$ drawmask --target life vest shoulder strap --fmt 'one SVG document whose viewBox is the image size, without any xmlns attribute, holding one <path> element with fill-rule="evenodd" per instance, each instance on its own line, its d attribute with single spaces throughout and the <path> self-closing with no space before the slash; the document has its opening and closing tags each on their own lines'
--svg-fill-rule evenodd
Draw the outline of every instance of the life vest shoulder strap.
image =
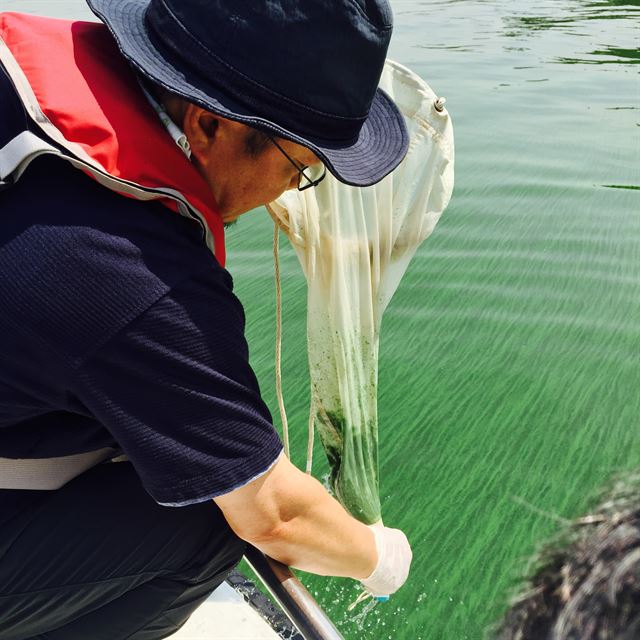
<svg viewBox="0 0 640 640">
<path fill-rule="evenodd" d="M 42 140 L 37 143 L 32 134 L 12 139 L 4 144 L 3 179 L 5 186 L 16 180 L 32 160 L 42 153 L 53 153 L 64 158 L 111 190 L 139 200 L 157 200 L 174 211 L 197 220 L 202 226 L 206 243 L 223 267 L 225 258 L 224 233 L 221 217 L 207 185 L 172 142 L 139 92 L 131 70 L 120 58 L 116 47 L 103 25 L 80 23 L 0 12 L 0 64 L 8 77 L 29 121 L 25 128 Z M 69 74 L 63 91 L 51 77 L 52 73 Z M 111 90 L 95 89 L 94 78 L 100 78 L 100 87 L 106 84 Z M 74 55 L 82 56 L 83 69 L 76 66 Z M 77 112 L 75 95 L 83 107 Z M 49 64 L 52 58 L 59 64 Z M 107 119 L 104 110 L 111 111 Z M 165 161 L 157 165 L 157 158 Z"/>
<path fill-rule="evenodd" d="M 52 145 L 34 134 L 31 131 L 25 130 L 12 139 L 0 149 L 0 186 L 7 186 L 18 181 L 18 180 L 31 161 L 43 154 L 51 154 L 60 155 L 60 151 Z"/>
</svg>

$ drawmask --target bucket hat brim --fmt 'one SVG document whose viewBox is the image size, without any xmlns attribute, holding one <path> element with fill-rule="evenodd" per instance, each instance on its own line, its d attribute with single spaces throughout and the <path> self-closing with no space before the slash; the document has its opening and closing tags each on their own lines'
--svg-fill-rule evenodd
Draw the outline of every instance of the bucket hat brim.
<svg viewBox="0 0 640 640">
<path fill-rule="evenodd" d="M 346 143 L 339 143 L 296 133 L 260 116 L 215 86 L 190 75 L 161 53 L 150 37 L 145 22 L 145 12 L 149 3 L 138 0 L 87 0 L 90 9 L 106 24 L 122 54 L 136 70 L 154 82 L 209 111 L 302 145 L 312 150 L 338 180 L 352 186 L 367 186 L 377 183 L 398 165 L 406 153 L 409 139 L 403 116 L 390 97 L 381 90 L 377 89 L 368 115 L 356 138 Z"/>
</svg>

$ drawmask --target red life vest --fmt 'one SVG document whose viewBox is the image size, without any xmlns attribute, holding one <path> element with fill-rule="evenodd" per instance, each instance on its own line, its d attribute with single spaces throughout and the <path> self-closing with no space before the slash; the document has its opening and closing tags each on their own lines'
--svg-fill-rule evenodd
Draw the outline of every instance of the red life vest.
<svg viewBox="0 0 640 640">
<path fill-rule="evenodd" d="M 32 159 L 43 153 L 57 154 L 116 193 L 142 200 L 156 199 L 171 210 L 196 219 L 202 224 L 206 242 L 223 267 L 225 260 L 224 235 L 222 220 L 208 185 L 171 138 L 139 87 L 135 74 L 120 54 L 106 27 L 101 24 L 65 21 L 13 13 L 0 13 L 0 63 L 9 76 L 26 112 L 36 125 L 19 132 L 0 149 L 0 185 L 17 180 Z M 17 460 L 0 458 L 1 476 L 0 488 L 17 489 L 57 489 L 78 474 L 112 456 L 113 449 L 100 450 L 56 458 Z"/>
<path fill-rule="evenodd" d="M 52 152 L 61 155 L 113 191 L 142 200 L 156 199 L 172 210 L 198 219 L 204 227 L 206 240 L 221 265 L 225 263 L 224 233 L 222 220 L 208 185 L 165 130 L 157 115 L 141 91 L 133 71 L 119 52 L 105 25 L 95 23 L 61 20 L 14 13 L 1 13 L 0 18 L 0 61 L 9 75 L 26 110 L 37 126 L 56 146 L 40 141 L 33 133 L 25 132 L 6 152 L 12 152 L 14 165 L 19 168 L 40 153 Z"/>
</svg>

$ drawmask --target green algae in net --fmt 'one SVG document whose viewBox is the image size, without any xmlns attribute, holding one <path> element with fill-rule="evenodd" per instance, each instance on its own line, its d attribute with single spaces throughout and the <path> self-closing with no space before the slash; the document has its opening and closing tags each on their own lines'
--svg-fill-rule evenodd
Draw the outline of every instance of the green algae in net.
<svg viewBox="0 0 640 640">
<path fill-rule="evenodd" d="M 377 472 L 377 423 L 370 423 L 365 426 L 365 433 L 347 423 L 344 417 L 338 414 L 322 412 L 316 415 L 316 424 L 330 468 L 329 482 L 334 493 L 339 500 L 356 518 L 368 524 L 372 524 L 380 520 L 381 516 Z M 361 442 L 368 445 L 359 456 L 356 452 Z M 355 465 L 350 462 L 352 457 L 360 457 L 359 464 Z M 363 474 L 361 469 L 370 469 L 371 473 Z"/>
<path fill-rule="evenodd" d="M 350 514 L 369 525 L 381 519 L 378 467 L 378 347 L 382 315 L 417 248 L 431 232 L 449 201 L 453 186 L 453 134 L 451 122 L 442 102 L 422 79 L 398 63 L 387 61 L 380 85 L 393 98 L 405 117 L 410 137 L 409 152 L 398 168 L 378 184 L 371 187 L 357 188 L 342 184 L 329 174 L 315 189 L 288 192 L 267 207 L 273 218 L 289 239 L 297 254 L 307 280 L 307 340 L 311 390 L 311 413 L 329 463 L 331 488 Z M 420 380 L 408 383 L 419 393 Z M 380 435 L 384 439 L 384 424 Z"/>
</svg>

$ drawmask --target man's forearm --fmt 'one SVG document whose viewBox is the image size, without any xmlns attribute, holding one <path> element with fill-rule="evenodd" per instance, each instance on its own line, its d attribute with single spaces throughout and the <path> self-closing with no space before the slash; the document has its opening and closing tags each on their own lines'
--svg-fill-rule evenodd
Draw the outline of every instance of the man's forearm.
<svg viewBox="0 0 640 640">
<path fill-rule="evenodd" d="M 291 566 L 314 573 L 363 579 L 373 572 L 378 559 L 374 535 L 369 528 L 348 514 L 317 480 L 301 472 L 283 456 L 266 476 L 252 486 L 215 499 L 230 525 L 236 533 L 271 557 Z M 243 493 L 249 494 L 246 507 L 242 508 Z"/>
<path fill-rule="evenodd" d="M 341 576 L 362 579 L 370 575 L 376 566 L 377 556 L 374 534 L 367 527 L 349 515 L 339 503 L 329 495 L 322 485 L 312 478 L 305 476 L 305 483 L 309 485 L 304 488 L 308 495 L 313 495 L 313 505 L 294 514 L 296 510 L 292 504 L 291 515 L 283 514 L 282 523 L 269 536 L 251 542 L 266 554 L 290 566 L 321 575 Z"/>
</svg>

